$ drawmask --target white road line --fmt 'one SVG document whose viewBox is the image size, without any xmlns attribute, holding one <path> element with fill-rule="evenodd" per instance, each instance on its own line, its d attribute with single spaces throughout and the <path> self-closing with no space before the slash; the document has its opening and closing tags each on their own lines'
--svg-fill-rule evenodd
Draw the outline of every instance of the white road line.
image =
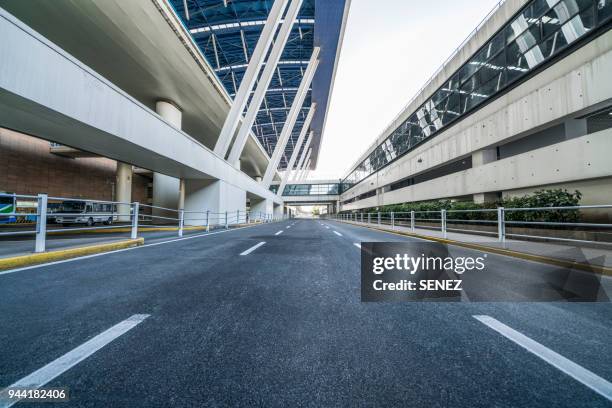
<svg viewBox="0 0 612 408">
<path fill-rule="evenodd" d="M 24 267 L 2 271 L 0 271 L 0 275 L 9 274 L 22 271 L 60 264 L 70 262 L 107 255 L 144 248 L 154 246 L 166 244 L 170 243 L 213 235 L 231 232 L 251 227 L 236 227 L 236 228 L 215 232 L 210 232 L 201 234 L 191 235 L 184 237 L 148 244 L 106 252 L 99 253 L 57 261 Z"/>
<path fill-rule="evenodd" d="M 325 228 L 329 229 L 330 227 L 326 225 Z"/>
<path fill-rule="evenodd" d="M 361 244 L 359 243 L 354 243 L 353 245 L 359 248 L 360 250 L 361 248 Z"/>
<path fill-rule="evenodd" d="M 606 380 L 537 342 L 497 320 L 489 316 L 483 315 L 474 315 L 473 317 L 489 327 L 525 349 L 591 389 L 612 402 L 612 384 Z"/>
<path fill-rule="evenodd" d="M 242 256 L 248 255 L 249 254 L 254 251 L 258 248 L 264 245 L 266 243 L 263 241 L 259 243 L 250 248 L 245 251 L 239 254 Z"/>
<path fill-rule="evenodd" d="M 340 236 L 342 236 L 342 234 L 334 230 L 333 232 L 337 235 Z"/>
<path fill-rule="evenodd" d="M 43 386 L 96 352 L 117 338 L 129 331 L 151 315 L 145 314 L 136 314 L 108 329 L 67 353 L 29 375 L 19 380 L 0 393 L 0 408 L 7 408 L 18 402 L 18 399 L 8 399 L 7 390 L 11 388 L 39 388 Z"/>
<path fill-rule="evenodd" d="M 276 233 L 273 235 L 277 236 L 283 233 L 285 231 L 281 230 Z"/>
<path fill-rule="evenodd" d="M 290 225 L 285 228 L 288 229 L 292 227 Z"/>
</svg>

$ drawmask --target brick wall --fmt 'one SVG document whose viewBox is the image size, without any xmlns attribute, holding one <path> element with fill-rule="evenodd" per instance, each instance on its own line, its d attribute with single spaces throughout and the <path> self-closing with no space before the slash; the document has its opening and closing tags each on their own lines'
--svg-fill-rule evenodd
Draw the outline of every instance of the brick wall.
<svg viewBox="0 0 612 408">
<path fill-rule="evenodd" d="M 50 146 L 48 141 L 26 135 L 6 129 L 0 127 L 0 191 L 13 192 L 19 194 L 31 194 L 46 193 L 52 196 L 76 198 L 85 198 L 101 200 L 113 200 L 116 166 L 116 161 L 110 159 L 98 157 L 82 158 L 69 158 L 50 153 Z M 150 180 L 143 176 L 134 174 L 132 189 L 132 200 L 147 203 L 147 186 Z"/>
</svg>

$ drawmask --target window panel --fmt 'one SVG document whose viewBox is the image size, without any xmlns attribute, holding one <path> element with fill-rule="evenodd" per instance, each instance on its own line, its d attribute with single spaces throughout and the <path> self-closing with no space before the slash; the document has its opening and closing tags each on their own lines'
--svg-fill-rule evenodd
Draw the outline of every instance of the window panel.
<svg viewBox="0 0 612 408">
<path fill-rule="evenodd" d="M 612 0 L 597 0 L 597 16 L 599 24 L 600 24 L 611 17 L 612 17 Z"/>
<path fill-rule="evenodd" d="M 432 96 L 427 102 L 418 109 L 379 146 L 364 161 L 348 178 L 355 184 L 392 160 L 408 151 L 455 119 L 482 103 L 509 84 L 525 75 L 531 70 L 592 30 L 596 24 L 601 25 L 612 17 L 612 0 L 533 0 L 524 10 L 484 46 L 439 89 Z"/>
</svg>

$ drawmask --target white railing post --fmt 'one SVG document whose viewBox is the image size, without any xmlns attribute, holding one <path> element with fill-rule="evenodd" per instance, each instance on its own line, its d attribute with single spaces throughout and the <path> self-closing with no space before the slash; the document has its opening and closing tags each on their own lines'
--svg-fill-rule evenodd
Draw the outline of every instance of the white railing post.
<svg viewBox="0 0 612 408">
<path fill-rule="evenodd" d="M 206 230 L 207 232 L 210 231 L 210 223 L 209 214 L 210 210 L 206 210 Z"/>
<path fill-rule="evenodd" d="M 379 211 L 377 215 L 378 215 L 378 225 L 382 224 L 381 223 L 381 212 Z"/>
<path fill-rule="evenodd" d="M 131 205 L 133 205 L 132 225 L 131 234 L 131 239 L 136 239 L 138 234 L 138 227 L 139 207 L 139 202 L 135 202 Z"/>
<path fill-rule="evenodd" d="M 240 224 L 240 210 L 236 210 L 238 211 L 236 212 L 237 218 L 236 223 L 239 224 Z"/>
<path fill-rule="evenodd" d="M 504 207 L 498 207 L 497 211 L 498 221 L 498 238 L 499 242 L 505 242 L 505 237 L 506 233 L 505 228 L 505 212 Z"/>
<path fill-rule="evenodd" d="M 413 210 L 411 211 L 410 212 L 410 221 L 411 229 L 414 233 L 415 229 L 415 211 Z"/>
<path fill-rule="evenodd" d="M 36 228 L 35 247 L 35 253 L 45 252 L 46 235 L 47 207 L 48 198 L 47 194 L 38 194 L 37 205 L 38 205 L 37 212 Z M 17 212 L 15 207 L 12 212 Z"/>
<path fill-rule="evenodd" d="M 395 227 L 395 225 L 394 212 L 391 212 L 391 224 L 393 230 Z"/>
<path fill-rule="evenodd" d="M 228 213 L 229 212 L 225 211 L 225 229 L 228 229 Z"/>
<path fill-rule="evenodd" d="M 446 223 L 447 219 L 447 214 L 446 209 L 442 209 L 441 212 L 441 229 L 443 234 L 443 238 L 447 238 L 447 227 Z"/>
<path fill-rule="evenodd" d="M 364 217 L 363 219 L 363 213 L 361 213 L 361 220 L 362 224 L 363 222 Z"/>
<path fill-rule="evenodd" d="M 183 236 L 184 218 L 184 211 L 185 210 L 181 209 L 179 211 L 179 221 L 178 236 L 181 237 Z"/>
<path fill-rule="evenodd" d="M 370 224 L 371 222 L 371 213 L 368 213 L 367 219 L 367 223 Z"/>
</svg>

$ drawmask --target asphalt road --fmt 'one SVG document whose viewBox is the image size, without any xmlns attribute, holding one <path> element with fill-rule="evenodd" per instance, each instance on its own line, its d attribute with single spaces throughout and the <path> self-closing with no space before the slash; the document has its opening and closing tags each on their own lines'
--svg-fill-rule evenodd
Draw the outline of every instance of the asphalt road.
<svg viewBox="0 0 612 408">
<path fill-rule="evenodd" d="M 73 233 L 60 235 L 48 234 L 46 238 L 46 250 L 59 250 L 100 243 L 107 243 L 125 240 L 130 238 L 130 232 L 113 232 L 81 233 L 71 232 Z M 34 252 L 35 242 L 35 237 L 32 233 L 31 235 L 7 236 L 0 237 L 0 258 L 30 254 Z M 161 240 L 175 239 L 179 233 L 176 231 L 144 231 L 139 231 L 139 236 L 144 237 L 147 242 L 157 242 Z M 201 234 L 203 230 L 183 230 L 184 236 L 196 234 Z"/>
<path fill-rule="evenodd" d="M 81 352 L 100 336 L 112 336 L 106 330 L 135 315 L 150 315 L 72 365 L 52 364 L 48 371 L 59 370 L 46 387 L 69 387 L 70 402 L 44 403 L 44 407 L 229 406 L 299 406 L 506 407 L 609 407 L 612 401 L 473 317 L 487 315 L 605 380 L 612 381 L 612 305 L 608 303 L 459 303 L 425 302 L 360 303 L 360 250 L 354 243 L 373 241 L 409 241 L 409 238 L 330 221 L 296 220 L 208 234 L 194 234 L 183 239 L 0 275 L 0 389 L 15 383 L 68 353 Z M 512 274 L 544 268 L 531 262 L 491 255 L 488 260 L 499 272 L 502 286 L 512 288 Z M 39 406 L 22 400 L 17 406 Z"/>
</svg>

